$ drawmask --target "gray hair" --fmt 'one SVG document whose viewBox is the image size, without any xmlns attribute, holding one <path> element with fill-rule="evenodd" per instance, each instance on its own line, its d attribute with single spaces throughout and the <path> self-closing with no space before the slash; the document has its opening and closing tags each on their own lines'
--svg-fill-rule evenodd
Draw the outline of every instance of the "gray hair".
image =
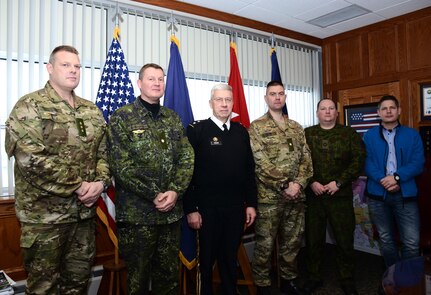
<svg viewBox="0 0 431 295">
<path fill-rule="evenodd" d="M 212 89 L 211 90 L 211 99 L 213 98 L 215 91 L 220 90 L 227 90 L 231 92 L 232 92 L 232 87 L 230 85 L 222 83 L 214 85 Z"/>
</svg>

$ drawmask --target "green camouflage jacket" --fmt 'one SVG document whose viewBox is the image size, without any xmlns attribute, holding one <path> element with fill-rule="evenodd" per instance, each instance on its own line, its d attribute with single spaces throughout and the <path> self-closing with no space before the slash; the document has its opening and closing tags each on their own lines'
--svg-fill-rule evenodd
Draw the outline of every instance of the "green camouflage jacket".
<svg viewBox="0 0 431 295">
<path fill-rule="evenodd" d="M 319 124 L 305 129 L 306 138 L 312 154 L 314 175 L 309 183 L 316 181 L 324 185 L 334 180 L 340 182 L 341 186 L 337 196 L 343 196 L 352 197 L 352 182 L 358 178 L 363 168 L 365 159 L 365 151 L 364 144 L 359 134 L 353 128 L 337 124 L 331 129 L 322 129 Z M 307 195 L 314 196 L 312 189 L 306 189 Z M 322 197 L 331 197 L 326 195 Z"/>
<path fill-rule="evenodd" d="M 20 222 L 35 223 L 67 223 L 95 216 L 95 206 L 87 208 L 79 201 L 74 193 L 80 186 L 83 181 L 89 182 L 102 180 L 109 184 L 110 180 L 109 168 L 107 163 L 105 131 L 106 127 L 102 113 L 92 102 L 83 99 L 73 94 L 75 105 L 75 110 L 58 95 L 48 82 L 44 88 L 24 96 L 16 103 L 7 122 L 5 145 L 8 157 L 15 156 L 15 184 L 16 212 Z"/>
<path fill-rule="evenodd" d="M 180 119 L 176 113 L 162 106 L 155 120 L 152 115 L 137 98 L 133 104 L 126 105 L 118 110 L 111 116 L 108 128 L 108 143 L 109 151 L 108 155 L 111 171 L 115 179 L 116 195 L 116 215 L 117 221 L 135 224 L 167 224 L 177 221 L 183 216 L 182 197 L 192 177 L 194 164 L 194 152 L 186 136 Z M 170 190 L 177 192 L 179 197 L 175 207 L 169 212 L 159 212 L 154 206 L 153 201 L 157 194 Z"/>
<path fill-rule="evenodd" d="M 251 144 L 256 164 L 256 172 L 258 187 L 258 203 L 277 203 L 283 198 L 281 194 L 281 187 L 291 181 L 298 183 L 305 188 L 313 173 L 310 151 L 306 142 L 303 128 L 296 122 L 285 117 L 285 127 L 281 128 L 274 120 L 268 111 L 265 115 L 252 122 L 249 129 Z M 305 195 L 302 190 L 299 202 L 305 200 Z"/>
</svg>

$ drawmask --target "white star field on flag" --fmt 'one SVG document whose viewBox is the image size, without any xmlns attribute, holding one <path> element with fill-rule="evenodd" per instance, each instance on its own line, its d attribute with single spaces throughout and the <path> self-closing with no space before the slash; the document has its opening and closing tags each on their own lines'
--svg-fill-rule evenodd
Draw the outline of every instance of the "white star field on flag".
<svg viewBox="0 0 431 295">
<path fill-rule="evenodd" d="M 130 103 L 134 100 L 134 96 L 132 84 L 130 79 L 127 65 L 124 58 L 124 55 L 118 40 L 114 39 L 109 50 L 101 78 L 96 100 L 96 104 L 102 111 L 106 122 L 109 122 L 109 119 L 113 112 L 124 105 Z"/>
</svg>

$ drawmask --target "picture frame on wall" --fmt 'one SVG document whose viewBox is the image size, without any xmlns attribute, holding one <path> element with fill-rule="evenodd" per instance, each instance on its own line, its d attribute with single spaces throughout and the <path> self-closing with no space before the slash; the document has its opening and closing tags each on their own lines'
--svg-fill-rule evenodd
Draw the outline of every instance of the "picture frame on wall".
<svg viewBox="0 0 431 295">
<path fill-rule="evenodd" d="M 380 124 L 380 118 L 377 112 L 378 102 L 374 103 L 370 103 L 353 105 L 348 105 L 344 106 L 344 111 L 345 125 L 353 128 L 359 133 L 361 137 L 370 129 Z"/>
<path fill-rule="evenodd" d="M 426 83 L 420 84 L 420 89 L 421 109 L 421 120 L 431 120 L 431 81 L 430 83 Z"/>
</svg>

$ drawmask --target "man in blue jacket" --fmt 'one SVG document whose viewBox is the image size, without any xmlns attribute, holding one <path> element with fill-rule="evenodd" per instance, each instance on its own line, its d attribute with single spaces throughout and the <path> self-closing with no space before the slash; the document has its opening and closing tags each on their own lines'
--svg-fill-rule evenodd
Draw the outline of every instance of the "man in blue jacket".
<svg viewBox="0 0 431 295">
<path fill-rule="evenodd" d="M 377 229 L 380 238 L 381 250 L 386 266 L 388 267 L 401 260 L 419 256 L 420 224 L 417 200 L 418 192 L 415 179 L 422 171 L 424 164 L 424 157 L 423 146 L 420 136 L 416 130 L 402 125 L 398 121 L 401 111 L 398 100 L 394 96 L 386 95 L 379 100 L 377 112 L 381 119 L 381 125 L 370 129 L 364 136 L 367 154 L 365 166 L 365 172 L 368 178 L 367 185 L 368 205 L 371 218 Z M 401 251 L 399 251 L 394 237 L 395 233 L 395 220 L 401 242 Z"/>
</svg>

